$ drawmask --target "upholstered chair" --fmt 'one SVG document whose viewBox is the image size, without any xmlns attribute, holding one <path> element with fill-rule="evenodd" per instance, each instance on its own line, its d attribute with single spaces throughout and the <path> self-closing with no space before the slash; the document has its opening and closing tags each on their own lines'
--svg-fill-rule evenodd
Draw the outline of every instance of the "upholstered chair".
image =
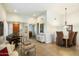
<svg viewBox="0 0 79 59">
<path fill-rule="evenodd" d="M 77 33 L 76 31 L 74 37 L 73 41 L 73 45 L 76 45 L 76 41 Z"/>
<path fill-rule="evenodd" d="M 68 44 L 69 48 L 71 46 L 73 46 L 73 42 L 75 34 L 75 32 L 69 32 Z"/>
<path fill-rule="evenodd" d="M 56 44 L 60 46 L 63 46 L 64 42 L 63 41 L 63 32 L 56 32 L 57 35 L 56 40 Z"/>
</svg>

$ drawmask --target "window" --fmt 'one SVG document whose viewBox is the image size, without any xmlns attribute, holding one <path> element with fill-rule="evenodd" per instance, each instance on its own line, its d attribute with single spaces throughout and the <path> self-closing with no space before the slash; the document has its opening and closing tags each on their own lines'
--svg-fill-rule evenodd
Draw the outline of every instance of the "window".
<svg viewBox="0 0 79 59">
<path fill-rule="evenodd" d="M 3 22 L 0 22 L 0 36 L 4 35 L 3 34 Z"/>
<path fill-rule="evenodd" d="M 44 24 L 40 24 L 40 33 L 44 33 Z"/>
</svg>

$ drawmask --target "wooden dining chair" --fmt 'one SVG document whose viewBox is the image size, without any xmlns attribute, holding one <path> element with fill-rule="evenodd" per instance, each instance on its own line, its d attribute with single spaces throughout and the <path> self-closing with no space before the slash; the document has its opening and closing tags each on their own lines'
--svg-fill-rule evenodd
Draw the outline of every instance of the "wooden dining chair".
<svg viewBox="0 0 79 59">
<path fill-rule="evenodd" d="M 68 44 L 68 48 L 69 47 L 73 46 L 73 42 L 75 34 L 75 32 L 69 32 Z"/>
<path fill-rule="evenodd" d="M 74 36 L 73 43 L 74 47 L 76 45 L 76 41 L 77 33 L 76 31 Z"/>
<path fill-rule="evenodd" d="M 56 39 L 56 44 L 60 46 L 63 46 L 64 42 L 63 44 L 63 32 L 62 31 L 60 32 L 56 32 L 57 36 Z"/>
</svg>

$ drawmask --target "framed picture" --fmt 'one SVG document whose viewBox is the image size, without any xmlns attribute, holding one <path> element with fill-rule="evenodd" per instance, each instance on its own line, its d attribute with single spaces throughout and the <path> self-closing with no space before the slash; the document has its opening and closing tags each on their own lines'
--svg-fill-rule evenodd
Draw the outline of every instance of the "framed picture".
<svg viewBox="0 0 79 59">
<path fill-rule="evenodd" d="M 73 25 L 67 25 L 67 31 L 73 31 Z"/>
</svg>

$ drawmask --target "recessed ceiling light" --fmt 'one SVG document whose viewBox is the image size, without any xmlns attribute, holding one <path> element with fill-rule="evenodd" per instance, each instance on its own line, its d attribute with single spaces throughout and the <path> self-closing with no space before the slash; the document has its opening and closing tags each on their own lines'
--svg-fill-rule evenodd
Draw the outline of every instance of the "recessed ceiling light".
<svg viewBox="0 0 79 59">
<path fill-rule="evenodd" d="M 36 14 L 33 14 L 34 17 L 36 17 Z"/>
<path fill-rule="evenodd" d="M 17 12 L 15 8 L 14 12 Z"/>
</svg>

